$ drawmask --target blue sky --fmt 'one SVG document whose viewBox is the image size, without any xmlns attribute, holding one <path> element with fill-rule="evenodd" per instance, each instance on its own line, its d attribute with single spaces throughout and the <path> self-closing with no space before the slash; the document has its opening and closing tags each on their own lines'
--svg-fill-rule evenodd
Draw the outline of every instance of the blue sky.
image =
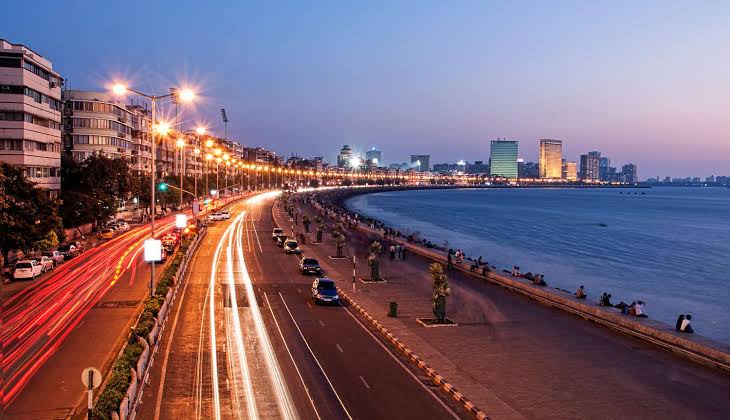
<svg viewBox="0 0 730 420">
<path fill-rule="evenodd" d="M 229 136 L 247 144 L 264 146 L 285 154 L 322 155 L 332 160 L 343 143 L 363 152 L 372 144 L 378 145 L 386 162 L 407 161 L 410 154 L 432 154 L 432 162 L 488 160 L 489 139 L 504 137 L 520 139 L 520 155 L 531 160 L 537 159 L 538 138 L 563 138 L 565 157 L 571 160 L 590 150 L 600 150 L 618 164 L 631 161 L 639 165 L 640 176 L 730 174 L 730 2 L 570 2 L 404 1 L 258 2 L 190 1 L 141 3 L 74 1 L 34 3 L 13 0 L 3 6 L 6 15 L 0 37 L 26 45 L 52 60 L 73 89 L 103 89 L 114 78 L 123 78 L 141 89 L 160 92 L 183 81 L 196 84 L 203 91 L 203 101 L 183 115 L 190 126 L 201 120 L 222 133 L 218 108 L 226 107 L 230 120 Z"/>
</svg>

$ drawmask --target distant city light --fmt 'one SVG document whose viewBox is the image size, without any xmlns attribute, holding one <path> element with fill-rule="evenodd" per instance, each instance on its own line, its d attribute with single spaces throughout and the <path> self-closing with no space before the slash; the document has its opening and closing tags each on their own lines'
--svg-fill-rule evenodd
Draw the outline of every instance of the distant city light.
<svg viewBox="0 0 730 420">
<path fill-rule="evenodd" d="M 361 164 L 360 158 L 356 156 L 355 156 L 351 158 L 349 162 L 352 167 L 359 167 Z"/>
<path fill-rule="evenodd" d="M 457 165 L 461 166 L 465 166 L 466 162 L 462 159 L 461 161 L 460 159 L 457 163 Z"/>
</svg>

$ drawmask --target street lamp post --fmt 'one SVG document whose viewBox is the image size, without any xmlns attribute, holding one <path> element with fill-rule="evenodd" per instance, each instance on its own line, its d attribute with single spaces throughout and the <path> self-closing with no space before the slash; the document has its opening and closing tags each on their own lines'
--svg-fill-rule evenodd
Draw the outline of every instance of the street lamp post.
<svg viewBox="0 0 730 420">
<path fill-rule="evenodd" d="M 208 178 L 210 167 L 210 162 L 213 158 L 213 154 L 208 153 L 206 156 L 206 175 L 205 179 L 206 185 L 206 196 L 208 195 L 210 190 L 209 189 Z"/>
<path fill-rule="evenodd" d="M 127 87 L 118 83 L 112 87 L 113 92 L 119 96 L 126 94 L 127 92 L 131 92 L 137 95 L 148 98 L 151 102 L 151 129 L 152 133 L 151 138 L 151 198 L 150 240 L 155 238 L 155 215 L 156 211 L 155 190 L 155 166 L 156 152 L 155 148 L 156 144 L 155 134 L 155 130 L 159 130 L 161 134 L 166 134 L 169 130 L 169 124 L 161 123 L 158 126 L 156 122 L 156 110 L 157 100 L 171 97 L 173 93 L 165 95 L 149 95 Z M 184 102 L 192 102 L 196 95 L 189 89 L 183 89 L 175 92 Z M 155 265 L 154 260 L 151 263 L 151 274 L 149 286 L 150 296 L 154 296 L 154 287 Z"/>
<path fill-rule="evenodd" d="M 183 203 L 183 194 L 182 192 L 184 187 L 183 184 L 183 177 L 185 170 L 184 155 L 185 141 L 183 138 L 179 138 L 176 144 L 179 150 L 180 156 L 179 174 L 180 176 L 180 192 L 179 196 L 180 202 L 179 207 L 180 205 L 180 211 L 182 211 Z"/>
</svg>

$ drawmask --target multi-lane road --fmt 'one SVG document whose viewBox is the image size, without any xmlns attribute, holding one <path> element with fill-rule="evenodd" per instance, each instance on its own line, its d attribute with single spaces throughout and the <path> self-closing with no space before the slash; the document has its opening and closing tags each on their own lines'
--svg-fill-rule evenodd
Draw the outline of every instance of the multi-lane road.
<svg viewBox="0 0 730 420">
<path fill-rule="evenodd" d="M 271 238 L 273 226 L 271 210 L 276 194 L 264 194 L 232 208 L 231 219 L 211 226 L 194 258 L 178 304 L 172 313 L 138 415 L 146 419 L 191 418 L 199 419 L 260 418 L 458 418 L 464 414 L 450 405 L 394 355 L 344 305 L 322 306 L 313 304 L 309 291 L 313 278 L 299 274 L 297 255 L 285 255 Z"/>
</svg>

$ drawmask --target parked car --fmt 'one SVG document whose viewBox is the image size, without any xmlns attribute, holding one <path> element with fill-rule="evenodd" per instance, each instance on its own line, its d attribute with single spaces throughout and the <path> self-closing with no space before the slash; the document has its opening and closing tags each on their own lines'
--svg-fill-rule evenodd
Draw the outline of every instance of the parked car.
<svg viewBox="0 0 730 420">
<path fill-rule="evenodd" d="M 299 266 L 301 274 L 309 274 L 322 275 L 322 271 L 320 266 L 318 262 L 315 258 L 302 258 L 300 262 L 300 266 Z"/>
<path fill-rule="evenodd" d="M 312 285 L 311 292 L 315 304 L 324 303 L 339 303 L 339 297 L 336 285 L 334 281 L 325 277 L 315 279 Z"/>
<path fill-rule="evenodd" d="M 112 228 L 108 227 L 103 229 L 102 229 L 100 233 L 99 234 L 99 238 L 102 239 L 111 239 L 115 237 L 116 233 L 116 231 Z"/>
<path fill-rule="evenodd" d="M 13 270 L 13 279 L 33 279 L 36 277 L 41 275 L 43 270 L 42 266 L 34 260 L 21 260 L 16 263 Z"/>
<path fill-rule="evenodd" d="M 53 269 L 55 265 L 54 261 L 50 258 L 46 256 L 40 256 L 38 257 L 33 257 L 32 259 L 38 263 L 42 267 L 42 271 L 43 273 L 49 271 Z"/>
<path fill-rule="evenodd" d="M 223 211 L 219 213 L 222 215 L 223 219 L 227 220 L 230 219 L 230 213 L 227 211 Z"/>
<path fill-rule="evenodd" d="M 76 248 L 78 253 L 83 253 L 85 249 L 83 243 L 79 241 L 71 241 L 70 243 L 74 245 Z"/>
<path fill-rule="evenodd" d="M 217 213 L 211 213 L 208 217 L 209 220 L 212 221 L 219 221 L 224 220 L 224 217 L 222 213 L 221 213 L 215 212 Z"/>
<path fill-rule="evenodd" d="M 80 252 L 78 248 L 73 244 L 64 244 L 60 246 L 59 246 L 57 250 L 59 252 L 63 255 L 65 260 L 68 260 L 73 258 L 77 256 Z"/>
<path fill-rule="evenodd" d="M 41 255 L 46 256 L 52 259 L 53 260 L 55 265 L 59 265 L 60 264 L 64 261 L 64 257 L 62 253 L 58 251 L 46 251 L 41 254 Z"/>
<path fill-rule="evenodd" d="M 117 222 L 118 227 L 122 232 L 126 232 L 130 230 L 130 225 L 126 222 L 122 220 L 121 220 Z"/>
<path fill-rule="evenodd" d="M 284 230 L 281 228 L 280 228 L 277 227 L 273 229 L 272 234 L 272 240 L 277 240 L 280 236 L 284 235 Z"/>
<path fill-rule="evenodd" d="M 283 248 L 285 253 L 290 254 L 288 253 L 300 254 L 301 252 L 297 242 L 294 240 L 287 240 L 285 243 Z"/>
<path fill-rule="evenodd" d="M 277 246 L 283 248 L 286 241 L 287 241 L 288 237 L 287 235 L 282 235 L 277 238 Z"/>
</svg>

